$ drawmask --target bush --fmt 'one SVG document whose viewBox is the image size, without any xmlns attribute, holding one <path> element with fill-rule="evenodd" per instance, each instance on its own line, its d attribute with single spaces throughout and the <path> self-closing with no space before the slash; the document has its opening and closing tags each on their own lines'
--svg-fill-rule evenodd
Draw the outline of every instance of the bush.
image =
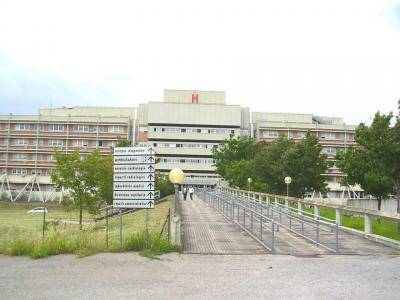
<svg viewBox="0 0 400 300">
<path fill-rule="evenodd" d="M 168 195 L 170 195 L 174 193 L 174 187 L 172 183 L 169 180 L 167 175 L 163 174 L 157 172 L 155 178 L 155 188 L 156 190 L 160 190 L 160 197 L 162 198 Z"/>
</svg>

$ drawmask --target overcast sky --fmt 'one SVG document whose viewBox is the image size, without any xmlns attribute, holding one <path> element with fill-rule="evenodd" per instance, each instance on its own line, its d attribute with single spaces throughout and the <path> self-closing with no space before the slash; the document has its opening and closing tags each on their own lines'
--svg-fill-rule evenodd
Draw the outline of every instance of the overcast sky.
<svg viewBox="0 0 400 300">
<path fill-rule="evenodd" d="M 108 1 L 68 0 L 32 1 L 0 0 L 0 114 L 36 114 L 39 107 L 53 107 L 87 105 L 110 106 L 135 106 L 146 101 L 162 101 L 163 89 L 225 90 L 227 94 L 227 103 L 247 106 L 254 111 L 313 113 L 319 115 L 343 117 L 347 123 L 356 124 L 370 119 L 377 110 L 384 112 L 397 111 L 397 101 L 400 97 L 400 0 L 334 0 L 219 1 L 215 0 Z"/>
</svg>

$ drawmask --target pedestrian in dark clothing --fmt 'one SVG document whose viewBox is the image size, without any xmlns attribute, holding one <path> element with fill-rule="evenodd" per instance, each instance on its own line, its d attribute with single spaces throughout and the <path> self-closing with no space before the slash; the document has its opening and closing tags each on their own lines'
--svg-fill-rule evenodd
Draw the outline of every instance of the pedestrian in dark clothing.
<svg viewBox="0 0 400 300">
<path fill-rule="evenodd" d="M 183 200 L 187 200 L 186 199 L 188 193 L 188 189 L 185 185 L 183 188 Z"/>
</svg>

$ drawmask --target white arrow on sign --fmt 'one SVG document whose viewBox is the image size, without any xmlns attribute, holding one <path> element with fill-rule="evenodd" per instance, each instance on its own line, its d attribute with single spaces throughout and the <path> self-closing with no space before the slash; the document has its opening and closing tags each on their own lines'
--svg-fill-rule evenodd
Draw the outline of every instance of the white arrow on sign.
<svg viewBox="0 0 400 300">
<path fill-rule="evenodd" d="M 147 164 L 145 163 L 154 164 L 155 162 L 155 157 L 154 155 L 150 156 L 129 156 L 123 155 L 125 156 L 114 156 L 114 164 Z"/>
<path fill-rule="evenodd" d="M 154 198 L 154 192 L 150 191 L 114 191 L 113 194 L 113 199 L 116 200 L 146 200 L 144 199 L 153 200 Z"/>
<path fill-rule="evenodd" d="M 155 149 L 152 147 L 115 147 L 114 150 L 114 155 L 154 155 L 155 153 Z"/>
<path fill-rule="evenodd" d="M 154 181 L 155 176 L 154 173 L 116 173 L 113 178 L 114 180 L 114 182 L 129 181 Z"/>
<path fill-rule="evenodd" d="M 139 173 L 150 172 L 154 172 L 155 170 L 154 164 L 145 164 L 139 165 L 141 164 L 136 164 L 134 165 L 114 165 L 114 173 Z"/>
<path fill-rule="evenodd" d="M 154 191 L 154 189 L 155 185 L 153 181 L 148 181 L 146 182 L 114 182 L 113 186 L 113 190 L 116 191 Z"/>
<path fill-rule="evenodd" d="M 113 203 L 113 207 L 118 208 L 154 208 L 154 200 L 114 200 Z"/>
</svg>

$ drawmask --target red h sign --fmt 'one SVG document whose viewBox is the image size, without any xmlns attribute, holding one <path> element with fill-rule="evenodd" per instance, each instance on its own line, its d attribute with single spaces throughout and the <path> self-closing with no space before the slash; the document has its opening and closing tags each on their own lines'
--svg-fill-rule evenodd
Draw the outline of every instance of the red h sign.
<svg viewBox="0 0 400 300">
<path fill-rule="evenodd" d="M 196 93 L 197 94 L 193 93 L 192 96 L 192 103 L 198 103 L 199 97 L 200 96 Z"/>
</svg>

